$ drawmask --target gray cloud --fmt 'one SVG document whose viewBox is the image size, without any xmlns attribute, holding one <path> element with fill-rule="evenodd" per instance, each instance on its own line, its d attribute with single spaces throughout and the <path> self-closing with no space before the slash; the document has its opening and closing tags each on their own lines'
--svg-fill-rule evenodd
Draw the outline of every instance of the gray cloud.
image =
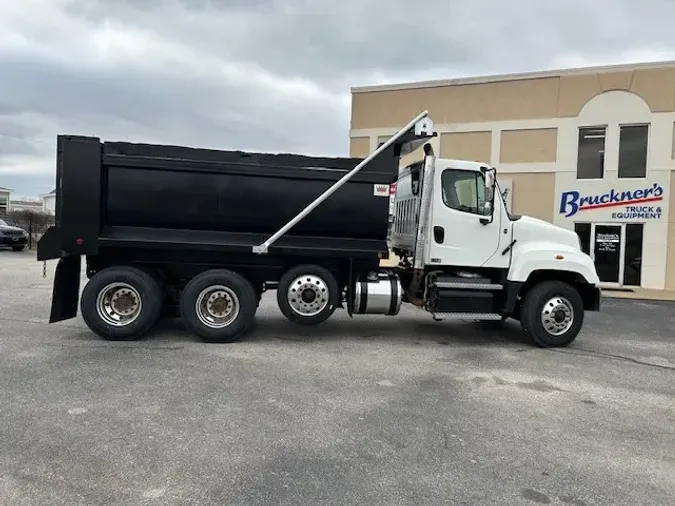
<svg viewBox="0 0 675 506">
<path fill-rule="evenodd" d="M 395 81 L 532 70 L 561 66 L 675 57 L 675 36 L 669 25 L 675 17 L 675 2 L 660 0 L 637 2 L 626 0 L 569 1 L 565 2 L 475 0 L 471 2 L 428 0 L 421 5 L 405 0 L 342 0 L 335 2 L 300 0 L 26 0 L 0 3 L 0 186 L 13 186 L 21 193 L 37 194 L 52 189 L 55 135 L 64 132 L 100 136 L 104 139 L 170 143 L 222 148 L 337 154 L 348 152 L 349 86 Z"/>
</svg>

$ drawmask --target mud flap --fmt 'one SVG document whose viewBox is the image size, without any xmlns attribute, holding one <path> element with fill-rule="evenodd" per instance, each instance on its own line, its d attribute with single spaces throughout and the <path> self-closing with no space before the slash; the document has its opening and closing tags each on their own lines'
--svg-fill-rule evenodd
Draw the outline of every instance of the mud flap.
<svg viewBox="0 0 675 506">
<path fill-rule="evenodd" d="M 81 267 L 81 255 L 74 255 L 61 258 L 58 263 L 55 272 L 55 276 L 52 295 L 52 302 L 49 323 L 58 322 L 76 317 L 79 298 L 80 279 Z"/>
</svg>

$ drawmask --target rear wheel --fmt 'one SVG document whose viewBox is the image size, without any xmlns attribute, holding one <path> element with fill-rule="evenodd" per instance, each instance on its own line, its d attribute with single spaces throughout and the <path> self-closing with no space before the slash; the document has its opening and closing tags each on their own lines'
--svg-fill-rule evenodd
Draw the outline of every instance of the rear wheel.
<svg viewBox="0 0 675 506">
<path fill-rule="evenodd" d="M 110 340 L 132 340 L 140 338 L 153 328 L 161 316 L 163 297 L 162 289 L 153 276 L 140 269 L 133 267 L 120 266 L 103 269 L 94 275 L 84 287 L 81 300 L 81 311 L 83 319 L 89 328 L 102 338 Z"/>
<path fill-rule="evenodd" d="M 185 287 L 180 297 L 180 310 L 181 318 L 186 328 L 207 342 L 213 342 L 222 343 L 235 341 L 241 338 L 253 322 L 258 305 L 258 294 L 254 286 L 246 279 L 237 273 L 226 270 L 211 270 L 202 273 L 193 278 Z"/>
<path fill-rule="evenodd" d="M 300 265 L 289 270 L 281 278 L 277 290 L 277 301 L 280 309 L 286 318 L 295 323 L 303 325 L 317 325 L 327 320 L 333 313 L 340 302 L 341 293 L 337 281 L 330 271 L 318 265 Z"/>
<path fill-rule="evenodd" d="M 576 338 L 582 327 L 584 316 L 583 300 L 577 290 L 569 284 L 559 281 L 546 281 L 534 286 L 525 296 L 521 310 L 521 325 L 524 331 L 530 335 L 538 346 L 545 347 L 560 347 L 568 345 Z"/>
</svg>

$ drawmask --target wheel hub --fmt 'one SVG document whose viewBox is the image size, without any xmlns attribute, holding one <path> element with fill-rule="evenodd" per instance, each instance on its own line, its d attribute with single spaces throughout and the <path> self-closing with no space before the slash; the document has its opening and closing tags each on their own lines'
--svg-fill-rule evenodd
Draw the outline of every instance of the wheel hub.
<svg viewBox="0 0 675 506">
<path fill-rule="evenodd" d="M 301 295 L 303 302 L 308 303 L 312 303 L 317 297 L 317 293 L 312 289 L 304 289 Z"/>
<path fill-rule="evenodd" d="M 564 311 L 560 309 L 558 309 L 554 311 L 553 316 L 554 321 L 559 324 L 561 323 L 565 320 L 565 316 L 566 316 Z"/>
<path fill-rule="evenodd" d="M 129 324 L 136 320 L 140 314 L 142 309 L 142 303 L 140 294 L 135 288 L 128 284 L 119 282 L 110 284 L 103 288 L 98 295 L 96 305 L 99 316 L 103 321 L 110 325 L 117 326 L 124 326 Z"/>
<path fill-rule="evenodd" d="M 233 290 L 228 287 L 219 285 L 208 287 L 203 290 L 197 298 L 195 305 L 196 314 L 201 322 L 205 325 L 211 328 L 221 328 L 230 325 L 238 316 L 240 309 L 239 299 Z"/>
<path fill-rule="evenodd" d="M 541 322 L 545 330 L 551 335 L 557 336 L 565 333 L 570 329 L 574 321 L 574 311 L 570 302 L 565 297 L 555 297 L 550 299 L 543 305 L 541 313 Z"/>
<path fill-rule="evenodd" d="M 213 316 L 218 318 L 226 316 L 233 308 L 233 303 L 232 299 L 227 292 L 221 290 L 213 293 L 209 296 L 207 303 L 207 311 Z"/>
<path fill-rule="evenodd" d="M 290 285 L 287 294 L 288 301 L 291 308 L 294 312 L 302 316 L 307 317 L 315 316 L 325 309 L 329 302 L 329 296 L 328 287 L 325 281 L 321 278 L 315 275 L 306 275 L 296 278 Z"/>
<path fill-rule="evenodd" d="M 114 292 L 111 299 L 111 307 L 119 314 L 125 316 L 132 314 L 138 305 L 137 297 L 128 289 L 119 289 Z"/>
</svg>

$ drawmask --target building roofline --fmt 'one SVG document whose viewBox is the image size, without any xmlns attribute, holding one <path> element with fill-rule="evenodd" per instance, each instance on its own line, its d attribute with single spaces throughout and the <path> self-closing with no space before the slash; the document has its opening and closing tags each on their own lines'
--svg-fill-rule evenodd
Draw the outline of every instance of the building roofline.
<svg viewBox="0 0 675 506">
<path fill-rule="evenodd" d="M 29 200 L 19 199 L 17 200 L 11 200 L 10 202 L 11 204 L 20 205 L 30 205 L 41 206 L 44 204 L 40 201 L 38 200 L 32 201 L 34 200 Z"/>
<path fill-rule="evenodd" d="M 11 192 L 14 191 L 10 188 L 4 187 L 0 187 L 0 191 L 7 191 Z"/>
<path fill-rule="evenodd" d="M 497 74 L 492 75 L 423 81 L 403 83 L 396 83 L 381 85 L 371 85 L 351 87 L 351 94 L 359 93 L 413 89 L 491 83 L 504 82 L 518 80 L 539 79 L 596 73 L 604 73 L 654 69 L 675 68 L 675 60 L 596 66 L 517 73 Z"/>
</svg>

